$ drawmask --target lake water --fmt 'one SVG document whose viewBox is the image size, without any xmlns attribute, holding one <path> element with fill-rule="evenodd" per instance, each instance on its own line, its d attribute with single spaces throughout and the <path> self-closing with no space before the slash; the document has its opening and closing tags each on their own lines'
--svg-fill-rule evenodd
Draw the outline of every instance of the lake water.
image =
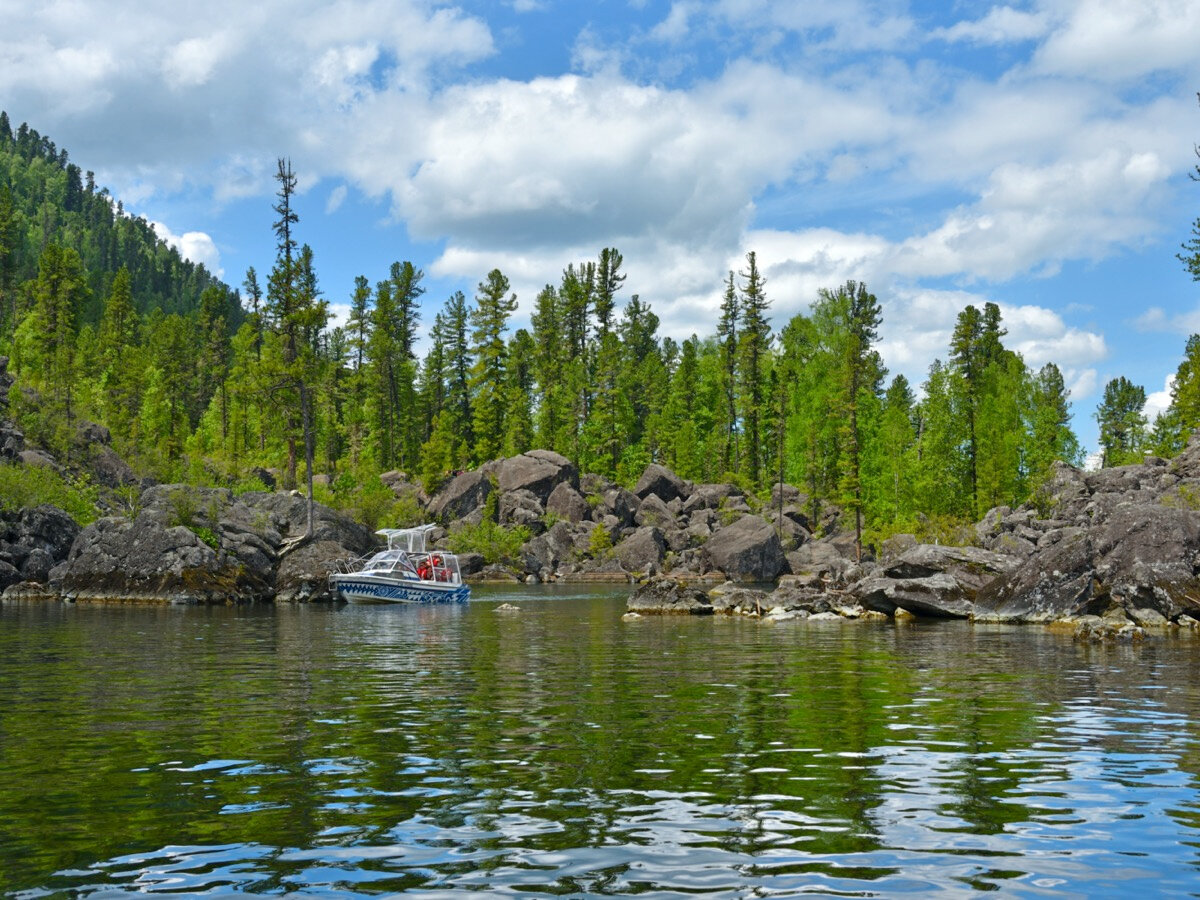
<svg viewBox="0 0 1200 900">
<path fill-rule="evenodd" d="M 124 893 L 312 893 L 343 897 L 410 894 L 818 896 L 893 897 L 999 890 L 1008 896 L 1156 896 L 1200 893 L 1200 638 L 1159 636 L 1139 645 L 1089 646 L 1041 629 L 947 623 L 770 623 L 724 618 L 651 618 L 622 622 L 626 590 L 476 589 L 474 602 L 460 607 L 121 608 L 57 605 L 0 606 L 0 891 L 19 898 Z"/>
</svg>

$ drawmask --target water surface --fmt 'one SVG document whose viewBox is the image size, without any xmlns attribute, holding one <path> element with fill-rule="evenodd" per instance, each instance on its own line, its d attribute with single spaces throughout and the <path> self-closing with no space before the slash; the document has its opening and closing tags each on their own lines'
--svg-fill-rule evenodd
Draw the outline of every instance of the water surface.
<svg viewBox="0 0 1200 900">
<path fill-rule="evenodd" d="M 1091 646 L 1033 627 L 762 622 L 723 618 L 649 618 L 623 623 L 624 589 L 478 589 L 467 606 L 423 609 L 379 606 L 247 608 L 0 606 L 0 888 L 18 897 L 104 893 L 315 893 L 341 896 L 507 892 L 518 895 L 917 896 L 996 890 L 1019 896 L 1179 895 L 1200 892 L 1199 640 L 1154 638 L 1141 645 Z"/>
</svg>

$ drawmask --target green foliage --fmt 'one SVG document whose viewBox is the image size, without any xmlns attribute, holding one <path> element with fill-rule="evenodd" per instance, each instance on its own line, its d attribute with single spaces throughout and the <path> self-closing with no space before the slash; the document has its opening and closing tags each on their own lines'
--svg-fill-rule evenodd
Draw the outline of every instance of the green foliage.
<svg viewBox="0 0 1200 900">
<path fill-rule="evenodd" d="M 610 557 L 613 546 L 612 538 L 608 528 L 601 524 L 592 529 L 589 537 L 588 552 L 589 556 L 598 561 Z"/>
<path fill-rule="evenodd" d="M 365 477 L 361 482 L 347 473 L 337 479 L 330 494 L 329 505 L 349 515 L 372 531 L 385 527 L 392 528 L 412 527 L 424 523 L 424 514 L 416 501 L 409 497 L 399 497 L 376 477 Z"/>
<path fill-rule="evenodd" d="M 219 539 L 216 533 L 211 529 L 205 526 L 192 525 L 188 527 L 203 542 L 214 550 L 219 550 Z"/>
<path fill-rule="evenodd" d="M 1145 389 L 1122 376 L 1109 381 L 1105 387 L 1102 400 L 1095 413 L 1095 417 L 1100 427 L 1100 442 L 1102 450 L 1102 465 L 1106 467 L 1124 465 L 1139 461 L 1146 444 L 1146 420 L 1143 410 L 1146 399 Z"/>
<path fill-rule="evenodd" d="M 63 510 L 81 525 L 86 525 L 98 517 L 97 505 L 98 489 L 83 478 L 73 479 L 59 474 L 52 469 L 0 463 L 0 509 L 15 511 L 44 504 L 50 504 Z"/>
<path fill-rule="evenodd" d="M 910 518 L 883 523 L 864 531 L 863 539 L 865 544 L 877 547 L 889 538 L 899 534 L 912 534 L 918 542 L 951 546 L 976 546 L 978 541 L 972 518 L 945 514 L 931 516 L 919 515 Z"/>
<path fill-rule="evenodd" d="M 182 526 L 194 529 L 199 511 L 199 504 L 197 494 L 186 488 L 178 488 L 169 492 L 167 499 L 170 509 L 169 526 Z"/>
<path fill-rule="evenodd" d="M 1184 483 L 1179 485 L 1173 490 L 1163 495 L 1160 499 L 1161 504 L 1168 507 L 1193 511 L 1200 511 L 1200 488 L 1193 484 Z"/>
<path fill-rule="evenodd" d="M 504 527 L 485 517 L 479 525 L 462 525 L 451 529 L 447 539 L 451 550 L 456 553 L 476 552 L 481 554 L 487 563 L 514 563 L 518 559 L 521 548 L 530 537 L 529 530 L 525 526 Z"/>
</svg>

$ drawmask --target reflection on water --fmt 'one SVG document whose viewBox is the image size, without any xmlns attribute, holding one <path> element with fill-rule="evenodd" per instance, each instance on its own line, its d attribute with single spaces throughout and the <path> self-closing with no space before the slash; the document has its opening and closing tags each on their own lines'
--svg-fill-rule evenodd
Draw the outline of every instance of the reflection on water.
<svg viewBox="0 0 1200 900">
<path fill-rule="evenodd" d="M 421 893 L 816 895 L 869 896 L 1001 890 L 1008 894 L 1188 893 L 1199 886 L 1200 794 L 1197 789 L 1200 642 L 1182 636 L 1117 647 L 1083 645 L 1038 629 L 939 624 L 761 623 L 723 618 L 622 621 L 623 591 L 581 589 L 476 590 L 474 603 L 455 607 L 105 608 L 39 605 L 0 606 L 0 887 L 21 897 L 128 890 L 169 893 L 314 891 L 351 895 Z M 496 611 L 501 600 L 518 604 L 519 612 Z"/>
</svg>

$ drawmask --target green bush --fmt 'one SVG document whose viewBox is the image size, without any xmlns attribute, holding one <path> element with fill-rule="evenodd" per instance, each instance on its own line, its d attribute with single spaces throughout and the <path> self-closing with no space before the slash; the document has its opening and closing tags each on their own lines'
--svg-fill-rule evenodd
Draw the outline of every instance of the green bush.
<svg viewBox="0 0 1200 900">
<path fill-rule="evenodd" d="M 588 553 L 595 560 L 605 559 L 611 552 L 613 546 L 610 532 L 604 525 L 597 525 L 592 531 L 589 538 Z"/>
<path fill-rule="evenodd" d="M 214 550 L 219 549 L 219 539 L 216 533 L 212 530 L 206 527 L 200 526 L 189 526 L 189 529 L 201 539 L 206 544 Z"/>
<path fill-rule="evenodd" d="M 51 469 L 3 463 L 0 467 L 0 509 L 11 511 L 35 507 L 42 504 L 49 504 L 61 508 L 80 525 L 86 525 L 98 517 L 97 505 L 98 489 L 84 479 L 68 479 Z"/>
<path fill-rule="evenodd" d="M 523 526 L 505 528 L 486 518 L 477 526 L 464 525 L 451 530 L 448 536 L 449 547 L 454 553 L 476 552 L 481 554 L 487 563 L 515 562 L 522 547 L 530 536 L 529 530 Z"/>
</svg>

